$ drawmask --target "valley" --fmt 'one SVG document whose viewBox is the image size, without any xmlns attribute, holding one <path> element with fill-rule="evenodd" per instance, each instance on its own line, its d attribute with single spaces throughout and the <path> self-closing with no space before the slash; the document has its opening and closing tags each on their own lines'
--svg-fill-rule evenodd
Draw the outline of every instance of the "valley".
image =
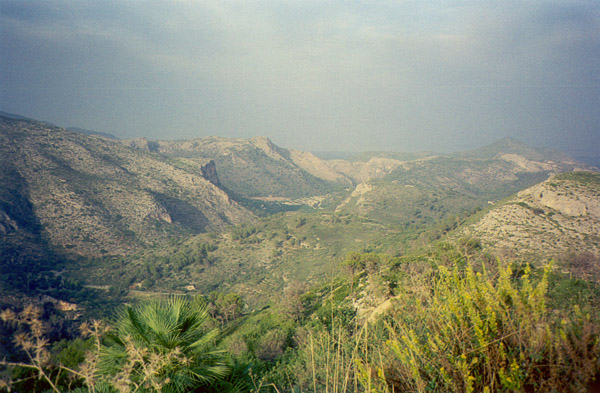
<svg viewBox="0 0 600 393">
<path fill-rule="evenodd" d="M 558 316 L 572 300 L 565 295 L 575 293 L 582 305 L 597 305 L 600 274 L 600 177 L 599 169 L 579 162 L 559 152 L 534 148 L 508 138 L 475 150 L 451 154 L 370 152 L 340 157 L 298 151 L 277 146 L 265 137 L 238 139 L 207 137 L 183 141 L 118 140 L 97 134 L 64 129 L 32 120 L 0 116 L 0 287 L 1 305 L 18 309 L 29 303 L 41 304 L 66 318 L 63 335 L 76 338 L 72 325 L 86 318 L 108 318 L 120 304 L 138 304 L 177 295 L 209 306 L 213 324 L 224 329 L 218 344 L 242 360 L 265 367 L 261 378 L 282 384 L 284 365 L 300 387 L 311 385 L 306 360 L 307 336 L 332 333 L 336 323 L 366 326 L 391 318 L 401 320 L 430 302 L 429 287 L 441 285 L 448 268 L 457 280 L 475 269 L 480 279 L 488 273 L 503 275 L 514 265 L 520 278 L 533 268 L 535 278 L 561 283 L 547 295 Z M 357 331 L 348 330 L 345 345 L 361 338 Z M 555 270 L 548 279 L 544 270 L 551 259 Z M 381 340 L 371 345 L 390 351 Z"/>
<path fill-rule="evenodd" d="M 551 174 L 594 169 L 558 152 L 531 148 L 509 138 L 474 151 L 444 155 L 429 153 L 412 154 L 370 152 L 347 159 L 322 159 L 312 154 L 281 148 L 262 136 L 246 140 L 211 137 L 185 141 L 116 140 L 66 130 L 31 120 L 2 118 L 3 195 L 0 216 L 4 247 L 3 264 L 17 266 L 47 259 L 65 268 L 53 269 L 70 280 L 89 286 L 108 284 L 122 289 L 131 288 L 161 291 L 194 288 L 191 294 L 226 288 L 241 294 L 252 307 L 267 304 L 270 294 L 279 292 L 290 279 L 314 284 L 325 274 L 333 274 L 339 261 L 352 250 L 404 255 L 442 237 L 462 226 L 468 217 L 493 203 L 547 179 Z M 597 255 L 594 226 L 579 237 L 587 239 L 577 244 Z M 472 235 L 487 240 L 487 233 L 504 231 L 487 223 L 489 219 L 473 229 Z M 530 250 L 532 257 L 542 251 L 531 244 L 506 243 L 502 247 Z M 506 221 L 522 219 L 494 209 Z M 207 246 L 209 250 L 194 258 L 197 248 Z M 525 200 L 507 205 L 515 209 L 526 204 Z M 593 205 L 598 199 L 593 193 L 587 197 Z M 512 239 L 524 238 L 513 232 Z"/>
</svg>

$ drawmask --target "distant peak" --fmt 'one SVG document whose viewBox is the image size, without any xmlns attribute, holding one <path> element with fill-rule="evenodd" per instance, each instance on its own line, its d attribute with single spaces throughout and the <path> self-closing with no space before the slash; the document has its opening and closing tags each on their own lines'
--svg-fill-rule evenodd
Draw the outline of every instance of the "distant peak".
<svg viewBox="0 0 600 393">
<path fill-rule="evenodd" d="M 526 144 L 519 140 L 513 137 L 509 136 L 506 136 L 502 138 L 491 144 L 490 145 L 490 146 L 497 145 L 512 145 L 512 146 L 516 145 L 521 146 L 525 146 L 530 147 L 526 145 Z"/>
<path fill-rule="evenodd" d="M 268 137 L 264 136 L 256 136 L 249 139 L 251 143 L 260 148 L 264 149 L 273 150 L 275 145 L 272 142 Z"/>
<path fill-rule="evenodd" d="M 268 137 L 264 136 L 255 136 L 250 138 L 250 141 L 258 143 L 272 144 L 272 142 Z"/>
<path fill-rule="evenodd" d="M 477 158 L 484 158 L 489 159 L 498 157 L 507 154 L 512 154 L 521 156 L 533 161 L 566 160 L 570 160 L 566 154 L 554 150 L 542 148 L 535 148 L 515 138 L 507 136 L 486 146 L 460 154 L 461 156 Z"/>
<path fill-rule="evenodd" d="M 15 114 L 9 113 L 8 112 L 0 111 L 0 116 L 8 119 L 20 121 L 33 122 L 41 123 L 46 125 L 55 126 L 55 125 L 51 123 L 46 121 L 42 121 Z"/>
</svg>

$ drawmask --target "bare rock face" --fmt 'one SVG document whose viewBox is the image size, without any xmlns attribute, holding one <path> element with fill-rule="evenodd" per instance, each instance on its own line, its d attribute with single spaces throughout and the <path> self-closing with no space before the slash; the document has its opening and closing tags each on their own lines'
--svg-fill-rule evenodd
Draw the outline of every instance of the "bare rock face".
<svg viewBox="0 0 600 393">
<path fill-rule="evenodd" d="M 344 207 L 350 203 L 355 199 L 354 205 L 358 207 L 365 203 L 365 199 L 364 195 L 372 191 L 373 191 L 373 185 L 366 183 L 359 183 L 355 188 L 352 193 L 337 206 L 336 211 L 342 211 Z"/>
<path fill-rule="evenodd" d="M 590 216 L 596 219 L 600 220 L 600 208 L 597 197 L 586 192 L 578 193 L 560 189 L 550 181 L 532 188 L 530 199 L 537 205 L 555 210 L 567 216 L 577 217 Z"/>
<path fill-rule="evenodd" d="M 18 231 L 19 229 L 18 223 L 8 216 L 5 212 L 1 211 L 0 212 L 0 235 L 6 236 L 7 234 Z"/>
<path fill-rule="evenodd" d="M 149 152 L 158 152 L 158 146 L 157 142 L 151 141 L 144 137 L 140 137 L 142 138 L 138 138 L 127 140 L 120 141 L 127 146 L 137 149 L 143 150 Z"/>
<path fill-rule="evenodd" d="M 204 177 L 212 183 L 217 186 L 220 186 L 220 182 L 218 177 L 216 165 L 214 161 L 210 160 L 207 164 L 201 166 L 201 171 Z"/>
<path fill-rule="evenodd" d="M 502 154 L 498 157 L 504 160 L 510 162 L 516 165 L 519 170 L 526 172 L 530 172 L 547 171 L 557 169 L 552 164 L 544 162 L 533 161 L 526 158 L 520 155 L 514 154 Z"/>
</svg>

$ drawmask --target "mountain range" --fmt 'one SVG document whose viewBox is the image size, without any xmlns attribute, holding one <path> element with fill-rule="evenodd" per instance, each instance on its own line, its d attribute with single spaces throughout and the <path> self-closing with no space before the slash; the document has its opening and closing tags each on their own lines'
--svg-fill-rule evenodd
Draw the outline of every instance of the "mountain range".
<svg viewBox="0 0 600 393">
<path fill-rule="evenodd" d="M 138 291 L 186 291 L 201 293 L 224 288 L 241 293 L 250 304 L 260 305 L 290 281 L 315 282 L 335 270 L 336 261 L 352 251 L 384 252 L 400 256 L 446 236 L 476 236 L 487 246 L 526 257 L 550 257 L 582 250 L 589 252 L 588 261 L 598 256 L 598 197 L 596 168 L 579 162 L 558 151 L 529 147 L 509 137 L 473 151 L 452 154 L 372 152 L 330 158 L 277 146 L 267 138 L 233 139 L 209 137 L 181 141 L 119 140 L 106 135 L 62 128 L 14 115 L 0 114 L 0 263 L 5 273 L 1 281 L 4 294 L 53 287 L 47 276 L 95 287 L 113 286 Z"/>
</svg>

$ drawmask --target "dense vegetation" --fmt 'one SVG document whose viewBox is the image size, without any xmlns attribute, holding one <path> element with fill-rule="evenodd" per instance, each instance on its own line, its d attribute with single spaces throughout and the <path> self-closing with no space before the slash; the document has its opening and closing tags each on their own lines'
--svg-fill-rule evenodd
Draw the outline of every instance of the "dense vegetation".
<svg viewBox="0 0 600 393">
<path fill-rule="evenodd" d="M 344 273 L 310 289 L 298 282 L 289 283 L 282 298 L 259 311 L 243 314 L 243 300 L 234 294 L 218 293 L 192 298 L 173 297 L 151 300 L 124 308 L 105 323 L 96 321 L 82 325 L 84 335 L 69 341 L 49 342 L 40 310 L 30 307 L 18 312 L 6 309 L 1 316 L 11 327 L 15 347 L 12 358 L 4 362 L 17 391 L 78 391 L 79 387 L 99 392 L 267 391 L 288 391 L 389 392 L 393 391 L 450 392 L 585 391 L 600 371 L 600 289 L 593 283 L 566 277 L 550 263 L 537 267 L 500 261 L 482 250 L 478 241 L 471 239 L 452 244 L 442 243 L 425 253 L 399 257 L 373 253 L 351 253 L 339 264 Z"/>
</svg>

